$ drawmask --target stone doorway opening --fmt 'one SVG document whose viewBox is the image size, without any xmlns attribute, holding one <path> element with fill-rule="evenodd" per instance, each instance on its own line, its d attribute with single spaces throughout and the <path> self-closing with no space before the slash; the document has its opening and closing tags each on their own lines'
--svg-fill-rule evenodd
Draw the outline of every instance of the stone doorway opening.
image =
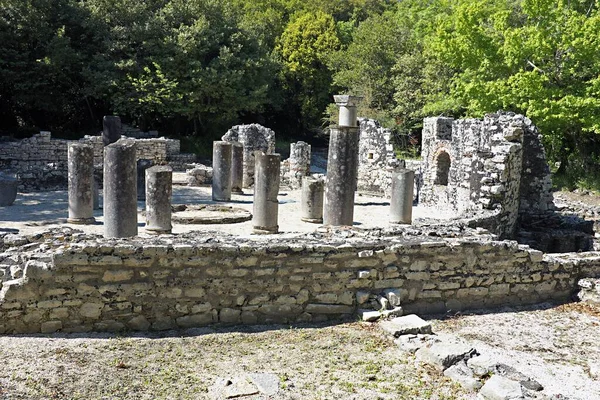
<svg viewBox="0 0 600 400">
<path fill-rule="evenodd" d="M 449 171 L 451 164 L 451 160 L 449 155 L 446 151 L 441 151 L 436 158 L 436 167 L 435 174 L 436 172 L 434 184 L 438 185 L 447 186 L 448 184 Z"/>
</svg>

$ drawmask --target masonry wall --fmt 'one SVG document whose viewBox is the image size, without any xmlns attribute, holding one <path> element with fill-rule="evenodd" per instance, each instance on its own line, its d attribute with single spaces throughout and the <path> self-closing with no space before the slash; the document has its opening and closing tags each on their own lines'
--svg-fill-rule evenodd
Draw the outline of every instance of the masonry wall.
<svg viewBox="0 0 600 400">
<path fill-rule="evenodd" d="M 68 167 L 67 150 L 68 144 L 73 141 L 58 139 L 52 139 L 50 132 L 42 132 L 32 137 L 18 141 L 0 142 L 0 171 L 14 173 L 19 176 L 19 191 L 52 190 L 66 189 L 68 180 Z M 151 139 L 135 139 L 136 143 L 137 159 L 150 159 L 158 163 L 169 163 L 177 170 L 184 169 L 186 163 L 196 162 L 196 155 L 180 154 L 180 144 L 179 140 L 160 138 Z M 103 162 L 103 146 L 101 136 L 86 136 L 78 141 L 94 146 L 94 162 L 97 170 L 101 170 Z"/>
<path fill-rule="evenodd" d="M 403 306 L 407 312 L 431 313 L 471 308 L 534 303 L 551 299 L 569 299 L 585 263 L 551 257 L 512 242 L 484 242 L 477 238 L 431 240 L 387 237 L 383 240 L 350 239 L 325 243 L 304 238 L 273 242 L 246 242 L 237 238 L 210 240 L 202 238 L 171 244 L 159 241 L 143 245 L 134 241 L 111 241 L 102 239 L 66 245 L 51 251 L 33 251 L 26 257 L 16 250 L 11 258 L 4 254 L 0 275 L 4 275 L 0 296 L 0 333 L 153 330 L 195 327 L 218 323 L 229 324 L 283 323 L 317 321 L 350 316 L 368 300 L 370 294 L 377 294 L 388 288 L 400 290 Z"/>
</svg>

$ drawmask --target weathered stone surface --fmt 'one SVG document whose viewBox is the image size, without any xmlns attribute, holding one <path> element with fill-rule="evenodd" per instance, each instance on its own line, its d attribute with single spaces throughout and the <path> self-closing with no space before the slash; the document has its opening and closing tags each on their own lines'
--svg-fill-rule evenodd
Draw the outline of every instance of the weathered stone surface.
<svg viewBox="0 0 600 400">
<path fill-rule="evenodd" d="M 374 322 L 380 319 L 382 314 L 378 311 L 366 310 L 358 310 L 358 314 L 362 321 L 369 322 Z"/>
<path fill-rule="evenodd" d="M 464 361 L 463 361 L 451 366 L 444 371 L 444 375 L 450 378 L 459 384 L 464 388 L 471 391 L 475 391 L 481 388 L 483 385 L 480 380 L 475 377 L 472 370 L 470 369 Z"/>
<path fill-rule="evenodd" d="M 490 379 L 489 378 L 481 389 L 479 393 L 483 400 L 512 400 L 523 399 L 523 391 L 519 383 L 499 375 L 493 375 Z"/>
<path fill-rule="evenodd" d="M 257 387 L 262 394 L 266 396 L 272 396 L 276 395 L 279 391 L 279 378 L 276 374 L 270 373 L 249 373 L 248 375 L 252 381 Z"/>
<path fill-rule="evenodd" d="M 402 335 L 413 334 L 432 334 L 431 324 L 423 320 L 415 314 L 405 315 L 407 316 L 398 317 L 388 321 L 382 321 L 381 324 L 382 329 L 395 337 L 398 337 Z"/>
<path fill-rule="evenodd" d="M 491 373 L 494 369 L 497 363 L 495 360 L 488 355 L 482 354 L 484 355 L 479 355 L 471 358 L 467 360 L 467 366 L 472 370 L 475 375 L 480 376 L 485 376 Z"/>
<path fill-rule="evenodd" d="M 419 361 L 429 364 L 440 370 L 444 370 L 461 361 L 465 361 L 475 355 L 476 355 L 476 350 L 466 342 L 456 339 L 447 338 L 446 339 L 421 348 L 416 352 L 416 356 Z"/>
<path fill-rule="evenodd" d="M 394 342 L 398 347 L 401 350 L 408 353 L 413 354 L 418 350 L 423 347 L 439 341 L 436 335 L 422 334 L 407 334 L 401 336 L 394 340 Z"/>
<path fill-rule="evenodd" d="M 277 197 L 279 192 L 280 158 L 280 154 L 267 154 L 258 152 L 255 154 L 256 164 L 256 170 L 252 221 L 254 233 L 277 233 L 279 229 L 278 224 L 278 201 Z"/>
</svg>

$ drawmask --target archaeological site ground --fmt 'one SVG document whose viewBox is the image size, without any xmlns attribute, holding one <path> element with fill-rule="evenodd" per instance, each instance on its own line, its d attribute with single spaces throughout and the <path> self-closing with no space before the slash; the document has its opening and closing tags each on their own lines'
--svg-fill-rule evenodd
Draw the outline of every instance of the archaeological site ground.
<svg viewBox="0 0 600 400">
<path fill-rule="evenodd" d="M 105 117 L 103 134 L 74 141 L 55 139 L 46 131 L 27 139 L 0 142 L 0 201 L 0 353 L 5 366 L 0 374 L 0 398 L 48 398 L 439 399 L 600 399 L 600 202 L 596 197 L 553 193 L 549 166 L 535 123 L 520 114 L 500 112 L 477 119 L 425 118 L 421 161 L 397 159 L 388 132 L 373 120 L 357 118 L 353 96 L 336 96 L 341 118 L 331 130 L 327 155 L 303 142 L 293 143 L 287 160 L 275 152 L 275 132 L 258 124 L 234 126 L 214 146 L 212 165 L 201 165 L 193 154 L 181 154 L 179 141 L 125 127 L 118 117 Z"/>
</svg>

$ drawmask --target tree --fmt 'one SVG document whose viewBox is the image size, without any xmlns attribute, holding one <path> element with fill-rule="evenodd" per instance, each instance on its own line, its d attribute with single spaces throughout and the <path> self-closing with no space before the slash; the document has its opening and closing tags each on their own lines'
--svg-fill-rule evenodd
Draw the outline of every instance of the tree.
<svg viewBox="0 0 600 400">
<path fill-rule="evenodd" d="M 331 15 L 318 11 L 315 13 L 309 12 L 298 15 L 288 24 L 280 39 L 276 48 L 281 58 L 283 66 L 282 79 L 288 96 L 289 108 L 297 112 L 297 119 L 304 127 L 318 126 L 325 109 L 331 101 L 331 94 L 332 74 L 326 63 L 327 58 L 334 52 L 339 49 L 341 44 L 337 34 L 335 21 Z"/>
<path fill-rule="evenodd" d="M 596 111 L 600 108 L 600 38 L 600 18 L 597 1 L 574 1 L 526 0 L 515 2 L 482 0 L 478 1 L 459 1 L 450 16 L 440 21 L 429 51 L 456 71 L 447 94 L 459 108 L 463 106 L 466 114 L 476 116 L 499 109 L 507 109 L 524 113 L 540 127 L 550 158 L 561 161 L 562 168 L 569 166 L 588 172 L 599 164 L 588 162 L 599 155 L 589 154 L 593 150 L 599 153 L 600 114 Z M 432 102 L 428 105 L 433 109 L 439 104 Z"/>
</svg>

